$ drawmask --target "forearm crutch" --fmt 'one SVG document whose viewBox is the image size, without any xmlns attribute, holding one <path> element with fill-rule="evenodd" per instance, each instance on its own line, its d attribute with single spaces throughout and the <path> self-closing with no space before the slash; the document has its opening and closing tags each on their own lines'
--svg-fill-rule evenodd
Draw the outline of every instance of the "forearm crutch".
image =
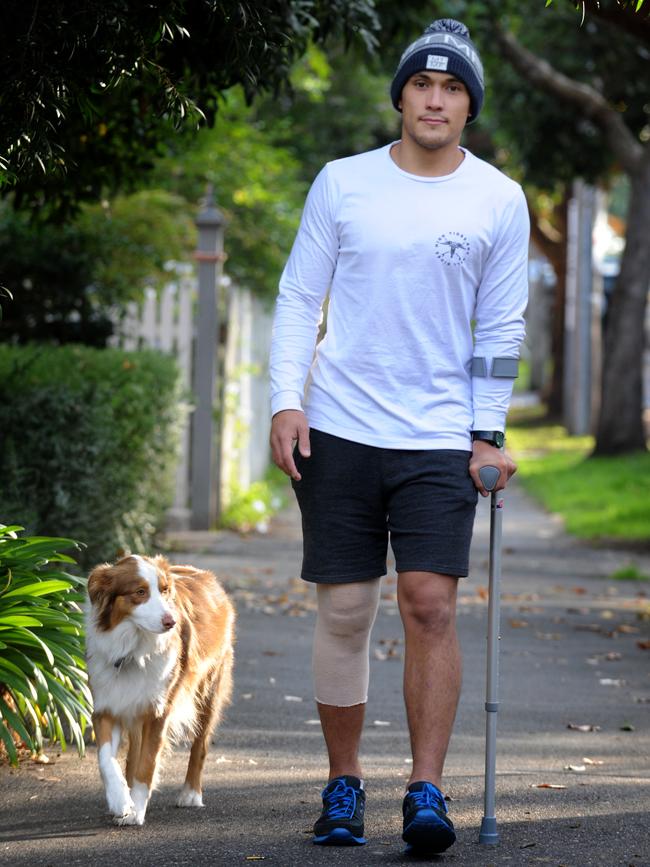
<svg viewBox="0 0 650 867">
<path fill-rule="evenodd" d="M 478 472 L 485 489 L 491 492 L 490 520 L 489 577 L 486 695 L 485 709 L 486 717 L 485 779 L 484 788 L 484 811 L 478 840 L 482 844 L 497 844 L 499 839 L 495 811 L 496 739 L 496 734 L 498 703 L 498 674 L 500 611 L 501 546 L 503 503 L 502 491 L 498 493 L 494 490 L 500 475 L 499 469 L 492 466 L 485 466 Z"/>
</svg>

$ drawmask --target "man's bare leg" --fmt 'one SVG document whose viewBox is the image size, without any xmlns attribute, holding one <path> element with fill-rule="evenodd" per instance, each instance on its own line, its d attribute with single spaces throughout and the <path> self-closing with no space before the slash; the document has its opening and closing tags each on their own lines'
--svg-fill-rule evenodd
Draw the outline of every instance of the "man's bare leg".
<svg viewBox="0 0 650 867">
<path fill-rule="evenodd" d="M 359 704 L 348 707 L 340 707 L 318 703 L 317 704 L 329 759 L 329 780 L 346 774 L 364 778 L 359 760 L 359 750 L 366 704 Z"/>
<path fill-rule="evenodd" d="M 398 600 L 405 636 L 404 693 L 413 759 L 412 772 L 408 783 L 425 780 L 440 788 L 444 763 L 455 717 L 460 692 L 462 664 L 456 629 L 456 611 L 457 579 L 451 576 L 425 572 L 402 572 L 398 577 Z"/>
</svg>

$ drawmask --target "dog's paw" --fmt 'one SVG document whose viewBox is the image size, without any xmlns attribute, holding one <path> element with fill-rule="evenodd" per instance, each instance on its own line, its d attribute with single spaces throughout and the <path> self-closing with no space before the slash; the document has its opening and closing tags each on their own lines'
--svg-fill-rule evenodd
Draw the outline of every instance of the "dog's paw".
<svg viewBox="0 0 650 867">
<path fill-rule="evenodd" d="M 201 793 L 194 790 L 185 784 L 176 802 L 176 807 L 204 807 Z"/>
<path fill-rule="evenodd" d="M 128 787 L 126 782 L 110 786 L 106 792 L 108 808 L 114 819 L 117 824 L 123 824 L 122 819 L 132 814 L 135 814 L 135 806 L 130 794 Z"/>
<path fill-rule="evenodd" d="M 144 814 L 140 818 L 135 810 L 131 809 L 129 812 L 119 816 L 114 814 L 113 819 L 113 823 L 118 826 L 137 825 L 144 825 Z"/>
</svg>

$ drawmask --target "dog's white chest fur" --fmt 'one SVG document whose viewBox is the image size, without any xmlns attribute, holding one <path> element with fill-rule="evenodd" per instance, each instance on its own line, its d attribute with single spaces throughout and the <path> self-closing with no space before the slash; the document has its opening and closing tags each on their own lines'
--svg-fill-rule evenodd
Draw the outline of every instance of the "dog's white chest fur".
<svg viewBox="0 0 650 867">
<path fill-rule="evenodd" d="M 100 632 L 95 625 L 91 610 L 87 614 L 87 664 L 90 683 L 94 698 L 95 711 L 108 711 L 113 715 L 124 719 L 135 718 L 148 708 L 153 708 L 157 716 L 163 712 L 170 677 L 174 669 L 177 657 L 169 634 L 155 635 L 140 629 L 126 619 L 110 632 Z"/>
</svg>

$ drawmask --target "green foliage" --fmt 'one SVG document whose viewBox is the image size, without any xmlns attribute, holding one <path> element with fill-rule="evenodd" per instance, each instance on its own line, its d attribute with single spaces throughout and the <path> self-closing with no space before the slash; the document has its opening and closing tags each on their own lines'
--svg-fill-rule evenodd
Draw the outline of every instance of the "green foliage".
<svg viewBox="0 0 650 867">
<path fill-rule="evenodd" d="M 310 39 L 321 41 L 336 33 L 370 46 L 377 24 L 372 0 L 274 0 L 264 3 L 236 0 L 162 0 L 156 3 L 126 3 L 121 0 L 87 0 L 82 4 L 59 0 L 40 5 L 9 0 L 3 6 L 4 49 L 0 60 L 0 164 L 7 189 L 14 189 L 20 203 L 69 212 L 77 202 L 129 184 L 151 166 L 153 153 L 173 143 L 180 127 L 191 134 L 201 116 L 213 123 L 221 93 L 238 83 L 245 87 L 249 100 L 261 90 L 275 91 L 289 78 L 292 62 L 304 51 Z"/>
<path fill-rule="evenodd" d="M 266 532 L 269 520 L 278 510 L 286 505 L 288 482 L 286 475 L 276 467 L 271 467 L 263 481 L 255 482 L 246 490 L 235 487 L 231 493 L 231 499 L 221 518 L 221 522 L 223 526 L 243 532 L 254 530 L 261 532 Z"/>
<path fill-rule="evenodd" d="M 129 300 L 139 300 L 144 286 L 160 288 L 169 280 L 168 263 L 172 260 L 187 260 L 196 243 L 196 228 L 184 199 L 163 189 L 149 189 L 83 206 L 75 222 L 84 237 L 99 248 L 94 256 L 91 280 L 92 291 L 103 306 L 121 304 Z"/>
<path fill-rule="evenodd" d="M 218 205 L 226 217 L 225 246 L 228 255 L 227 272 L 237 282 L 259 295 L 275 297 L 279 277 L 293 240 L 304 201 L 306 186 L 300 176 L 300 165 L 286 148 L 274 145 L 270 136 L 255 120 L 252 110 L 246 105 L 242 89 L 236 88 L 225 96 L 215 129 L 201 131 L 191 144 L 181 141 L 175 154 L 158 161 L 149 178 L 152 185 L 164 186 L 185 199 L 186 207 L 193 209 L 204 193 L 208 182 L 214 186 Z"/>
<path fill-rule="evenodd" d="M 526 489 L 544 504 L 546 508 L 561 515 L 568 531 L 582 538 L 598 539 L 647 540 L 650 536 L 650 502 L 648 498 L 650 483 L 650 453 L 637 453 L 611 457 L 590 457 L 594 437 L 572 437 L 560 425 L 549 425 L 543 421 L 518 424 L 515 416 L 508 424 L 507 447 L 513 452 L 519 468 L 518 475 Z"/>
<path fill-rule="evenodd" d="M 173 359 L 153 351 L 130 353 L 77 346 L 63 347 L 32 346 L 21 348 L 0 345 L 0 428 L 4 445 L 0 451 L 0 476 L 2 483 L 0 522 L 17 521 L 39 535 L 64 534 L 85 544 L 79 560 L 84 568 L 114 557 L 122 550 L 146 551 L 172 498 L 177 436 L 182 411 L 178 372 Z"/>
<path fill-rule="evenodd" d="M 630 581 L 650 581 L 650 575 L 641 572 L 637 565 L 633 563 L 629 563 L 610 574 L 609 578 L 613 580 Z"/>
<path fill-rule="evenodd" d="M 325 162 L 381 146 L 399 137 L 400 116 L 393 107 L 389 97 L 390 72 L 364 54 L 348 49 L 338 41 L 325 50 L 313 45 L 296 64 L 292 74 L 292 90 L 274 99 L 262 96 L 254 105 L 254 121 L 274 143 L 287 149 L 298 160 L 304 180 L 310 184 Z"/>
<path fill-rule="evenodd" d="M 146 285 L 160 286 L 168 275 L 164 266 L 170 259 L 186 259 L 195 241 L 195 232 L 188 207 L 182 199 L 166 191 L 150 190 L 83 207 L 74 219 L 61 224 L 32 219 L 32 215 L 12 209 L 6 202 L 0 204 L 0 258 L 3 284 L 12 294 L 13 300 L 3 300 L 3 316 L 0 322 L 0 338 L 21 342 L 46 340 L 64 343 L 79 341 L 102 346 L 112 331 L 110 308 L 140 298 Z"/>
<path fill-rule="evenodd" d="M 84 733 L 91 715 L 91 700 L 83 656 L 83 618 L 80 605 L 83 601 L 85 581 L 64 571 L 66 564 L 74 564 L 75 560 L 64 552 L 79 546 L 69 539 L 18 536 L 23 527 L 0 525 L 0 740 L 13 764 L 18 762 L 17 736 L 33 754 L 42 751 L 44 738 L 60 742 L 62 749 L 66 748 L 66 731 L 72 737 L 81 756 L 84 752 Z"/>
</svg>

